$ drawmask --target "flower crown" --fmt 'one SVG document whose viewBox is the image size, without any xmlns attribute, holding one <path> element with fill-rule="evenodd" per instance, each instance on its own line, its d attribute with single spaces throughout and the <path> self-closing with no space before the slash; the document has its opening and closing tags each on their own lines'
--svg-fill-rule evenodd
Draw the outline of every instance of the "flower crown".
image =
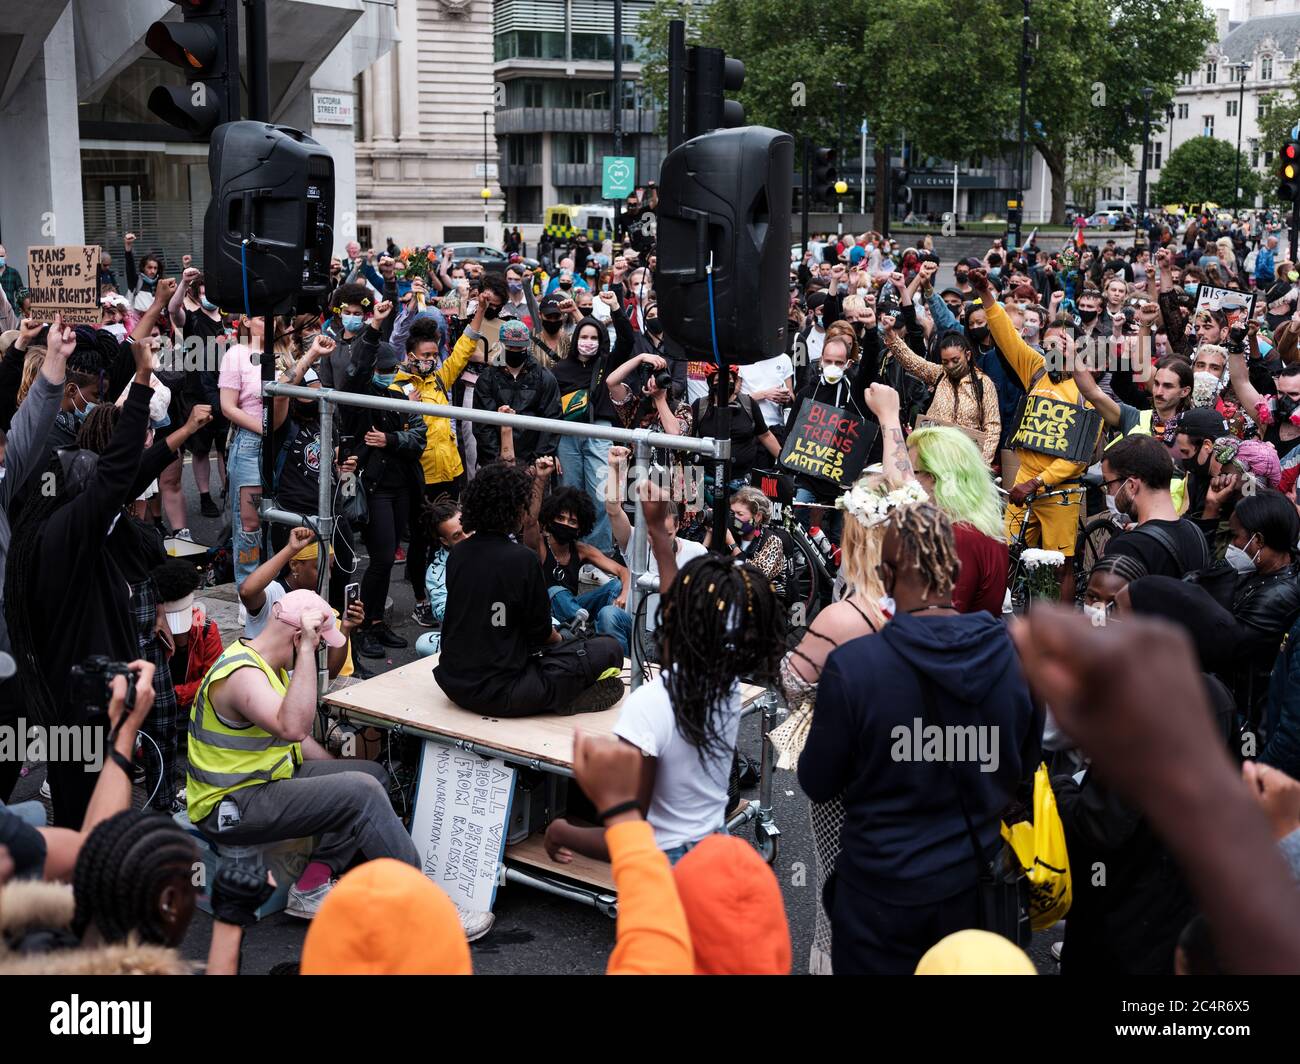
<svg viewBox="0 0 1300 1064">
<path fill-rule="evenodd" d="M 867 528 L 875 527 L 885 522 L 892 511 L 907 505 L 929 501 L 929 497 L 917 481 L 909 481 L 900 487 L 889 490 L 887 484 L 870 485 L 864 480 L 859 480 L 850 490 L 836 500 L 836 507 L 850 514 Z"/>
</svg>

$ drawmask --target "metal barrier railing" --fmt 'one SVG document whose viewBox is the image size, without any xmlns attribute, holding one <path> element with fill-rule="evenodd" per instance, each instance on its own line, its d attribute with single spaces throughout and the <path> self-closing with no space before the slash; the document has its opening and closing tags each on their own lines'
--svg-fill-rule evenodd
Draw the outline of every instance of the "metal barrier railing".
<svg viewBox="0 0 1300 1064">
<path fill-rule="evenodd" d="M 335 527 L 333 500 L 334 406 L 349 406 L 452 419 L 547 433 L 601 439 L 632 446 L 635 466 L 644 467 L 649 463 L 651 447 L 698 454 L 720 463 L 730 459 L 731 440 L 688 437 L 640 429 L 625 429 L 597 424 L 573 422 L 457 406 L 451 406 L 342 391 L 269 382 L 263 384 L 263 396 L 315 401 L 320 409 L 321 456 L 317 515 L 296 514 L 279 509 L 264 497 L 258 512 L 264 521 L 295 526 L 304 525 L 315 531 L 321 543 L 332 543 Z M 640 496 L 634 494 L 635 517 L 627 561 L 630 573 L 626 609 L 635 620 L 630 644 L 632 689 L 641 685 L 641 639 L 635 629 L 639 600 L 644 591 L 639 585 L 649 559 L 649 540 Z M 329 559 L 324 551 L 318 574 L 318 591 L 324 598 L 329 576 Z M 322 696 L 328 681 L 323 648 L 318 660 Z M 262 448 L 271 446 L 264 433 Z"/>
</svg>

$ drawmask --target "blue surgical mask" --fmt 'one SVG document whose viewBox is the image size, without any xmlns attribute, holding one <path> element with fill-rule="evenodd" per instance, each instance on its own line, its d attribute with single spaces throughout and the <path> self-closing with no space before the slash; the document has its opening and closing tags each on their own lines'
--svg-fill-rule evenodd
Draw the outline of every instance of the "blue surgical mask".
<svg viewBox="0 0 1300 1064">
<path fill-rule="evenodd" d="M 73 412 L 76 419 L 79 423 L 84 422 L 89 413 L 97 404 L 86 399 L 78 386 L 77 393 L 85 404 L 84 408 L 80 409 L 73 407 Z"/>
<path fill-rule="evenodd" d="M 1190 295 L 1194 296 L 1198 293 L 1199 285 L 1196 283 L 1186 283 L 1184 286 L 1184 290 Z"/>
<path fill-rule="evenodd" d="M 508 281 L 508 288 L 510 292 L 515 293 L 521 292 L 523 290 L 523 286 L 522 282 L 514 281 Z"/>
<path fill-rule="evenodd" d="M 201 306 L 204 310 L 213 311 L 217 309 L 216 305 L 211 302 L 205 297 L 201 297 L 200 300 Z"/>
<path fill-rule="evenodd" d="M 359 333 L 364 326 L 364 317 L 361 315 L 355 315 L 347 314 L 341 316 L 341 322 L 344 329 L 350 333 Z"/>
<path fill-rule="evenodd" d="M 392 386 L 395 381 L 396 373 L 389 373 L 385 374 L 375 373 L 372 376 L 374 383 L 385 388 Z"/>
<path fill-rule="evenodd" d="M 1001 273 L 1001 267 L 990 267 L 988 271 L 990 277 L 999 277 Z"/>
<path fill-rule="evenodd" d="M 7 261 L 5 257 L 0 256 L 0 269 L 4 269 L 7 265 Z"/>
</svg>

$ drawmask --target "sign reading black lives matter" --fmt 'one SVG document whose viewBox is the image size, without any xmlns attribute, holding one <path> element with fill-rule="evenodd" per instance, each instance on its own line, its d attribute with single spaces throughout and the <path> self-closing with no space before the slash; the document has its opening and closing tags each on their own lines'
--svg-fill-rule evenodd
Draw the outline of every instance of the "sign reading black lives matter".
<svg viewBox="0 0 1300 1064">
<path fill-rule="evenodd" d="M 1022 401 L 1017 414 L 1018 429 L 1007 445 L 1012 450 L 1021 449 L 1075 462 L 1091 461 L 1101 426 L 1101 415 L 1093 409 L 1047 395 L 1028 394 Z"/>
<path fill-rule="evenodd" d="M 877 425 L 843 409 L 806 398 L 786 440 L 779 461 L 780 466 L 788 471 L 810 476 L 847 487 L 856 479 L 865 464 L 868 452 L 878 431 Z"/>
<path fill-rule="evenodd" d="M 57 313 L 65 324 L 74 325 L 85 324 L 94 325 L 100 322 L 99 291 L 100 246 L 63 245 L 59 246 L 31 246 L 28 255 L 28 284 L 31 297 L 31 319 L 44 323 L 52 323 Z"/>
</svg>

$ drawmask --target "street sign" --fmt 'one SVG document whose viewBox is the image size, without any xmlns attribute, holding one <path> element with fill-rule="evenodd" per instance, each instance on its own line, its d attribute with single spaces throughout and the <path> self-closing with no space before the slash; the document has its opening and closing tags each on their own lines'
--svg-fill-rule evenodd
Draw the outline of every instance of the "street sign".
<svg viewBox="0 0 1300 1064">
<path fill-rule="evenodd" d="M 474 176 L 482 178 L 498 178 L 497 163 L 476 163 L 474 169 Z"/>
<path fill-rule="evenodd" d="M 634 192 L 636 175 L 636 157 L 616 156 L 602 156 L 602 199 L 623 199 Z"/>
</svg>

